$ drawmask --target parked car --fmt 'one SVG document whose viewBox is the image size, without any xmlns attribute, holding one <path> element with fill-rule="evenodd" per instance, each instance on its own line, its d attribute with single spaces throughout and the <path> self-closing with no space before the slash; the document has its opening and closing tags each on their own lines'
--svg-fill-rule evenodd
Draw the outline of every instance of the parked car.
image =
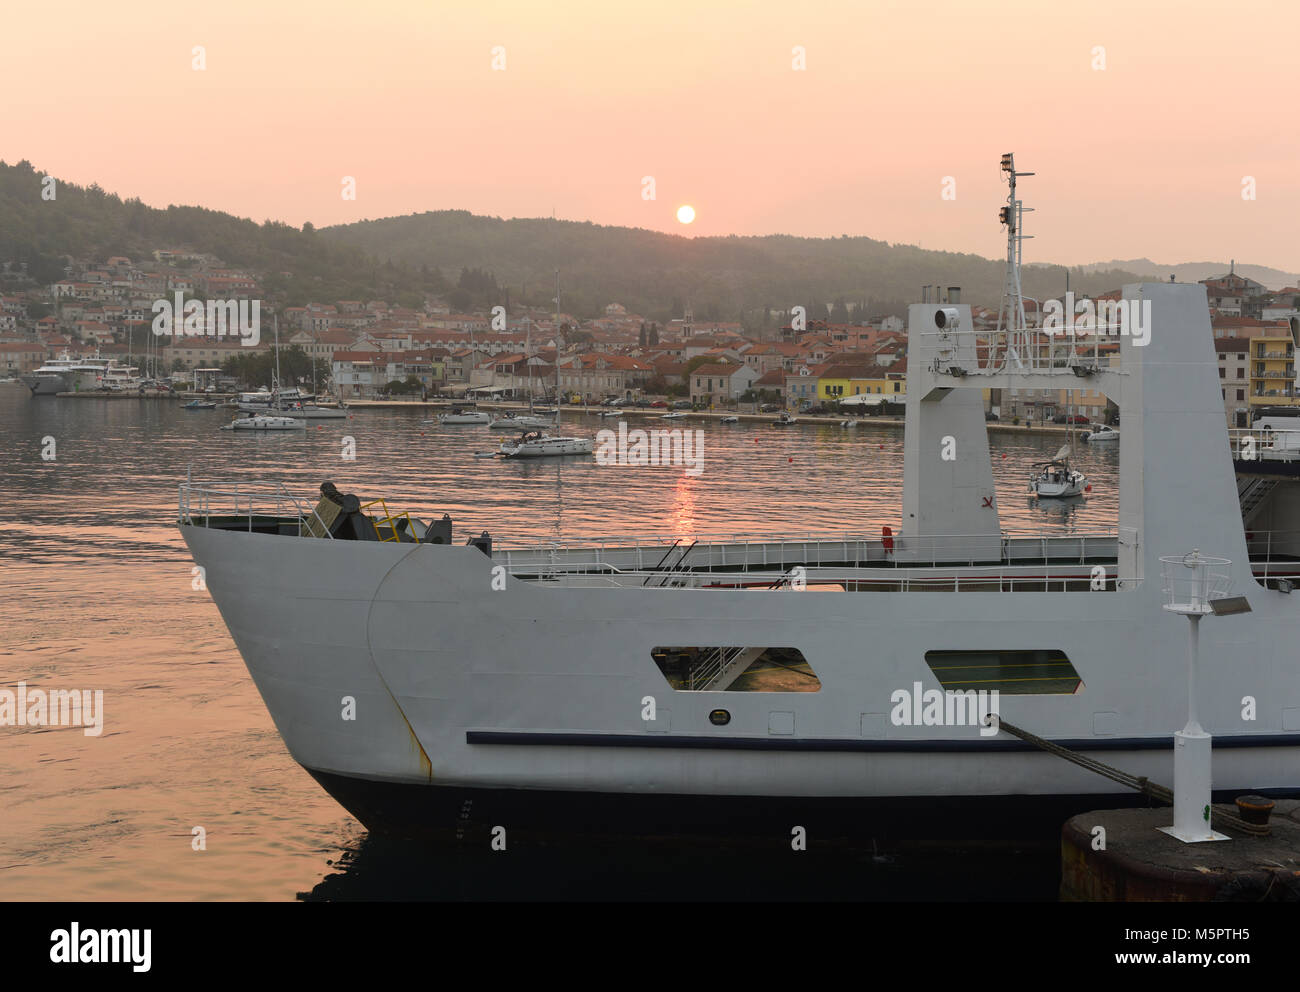
<svg viewBox="0 0 1300 992">
<path fill-rule="evenodd" d="M 986 421 L 991 422 L 999 421 L 1000 417 L 996 414 L 991 412 L 987 412 L 985 417 Z"/>
<path fill-rule="evenodd" d="M 651 402 L 649 407 L 656 408 L 668 408 L 668 403 L 661 400 Z"/>
<path fill-rule="evenodd" d="M 1091 422 L 1088 417 L 1083 415 L 1076 415 L 1078 414 L 1068 416 L 1066 422 L 1070 424 L 1087 424 Z"/>
<path fill-rule="evenodd" d="M 649 408 L 652 406 L 651 401 L 644 399 L 638 399 L 634 405 L 638 408 Z"/>
<path fill-rule="evenodd" d="M 603 399 L 600 404 L 602 406 L 612 406 L 617 403 L 618 397 L 610 396 Z"/>
<path fill-rule="evenodd" d="M 694 405 L 691 400 L 679 400 L 671 403 L 671 409 L 678 410 L 689 409 L 693 409 Z"/>
<path fill-rule="evenodd" d="M 767 404 L 763 404 L 760 408 L 760 412 L 766 413 L 777 412 L 784 408 L 779 404 L 769 403 Z"/>
</svg>

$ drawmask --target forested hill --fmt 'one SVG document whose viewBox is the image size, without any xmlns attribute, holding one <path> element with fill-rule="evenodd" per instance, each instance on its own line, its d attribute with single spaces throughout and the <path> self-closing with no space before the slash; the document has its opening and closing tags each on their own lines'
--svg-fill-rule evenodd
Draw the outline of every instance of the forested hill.
<svg viewBox="0 0 1300 992">
<path fill-rule="evenodd" d="M 279 298 L 291 306 L 311 299 L 368 298 L 407 299 L 412 306 L 422 302 L 424 292 L 446 289 L 433 274 L 423 275 L 387 265 L 338 239 L 274 222 L 259 223 L 201 207 L 171 206 L 161 210 L 105 191 L 95 184 L 85 188 L 59 180 L 53 187 L 54 199 L 43 199 L 43 174 L 24 161 L 13 166 L 0 162 L 0 262 L 26 263 L 28 275 L 41 284 L 64 278 L 64 257 L 103 259 L 116 254 L 148 262 L 154 249 L 184 247 L 216 256 L 227 264 L 248 270 Z"/>
<path fill-rule="evenodd" d="M 1001 297 L 1004 261 L 888 243 L 864 237 L 818 239 L 787 236 L 688 238 L 645 230 L 548 219 L 503 219 L 473 215 L 465 211 L 439 211 L 324 228 L 322 235 L 413 267 L 434 266 L 453 276 L 464 267 L 490 270 L 515 299 L 523 291 L 528 302 L 544 302 L 553 297 L 555 270 L 559 268 L 564 309 L 588 315 L 604 303 L 617 302 L 648 317 L 680 316 L 682 302 L 690 300 L 697 318 L 735 321 L 743 311 L 833 302 L 841 297 L 851 304 L 866 301 L 870 310 L 895 310 L 918 298 L 922 284 L 961 285 L 965 301 L 996 306 Z M 1129 272 L 1071 270 L 1071 288 L 1079 292 L 1103 292 L 1138 279 Z M 1040 299 L 1064 291 L 1063 268 L 1026 268 L 1023 292 Z"/>
</svg>

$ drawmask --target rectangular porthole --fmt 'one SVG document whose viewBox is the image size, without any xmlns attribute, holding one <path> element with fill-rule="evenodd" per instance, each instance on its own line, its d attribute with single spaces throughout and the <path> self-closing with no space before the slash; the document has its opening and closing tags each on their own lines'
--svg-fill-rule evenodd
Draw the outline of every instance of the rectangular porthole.
<svg viewBox="0 0 1300 992">
<path fill-rule="evenodd" d="M 1020 650 L 993 649 L 989 650 L 937 650 L 925 652 L 925 660 L 943 689 L 956 691 L 981 690 L 998 690 L 1002 695 L 1023 694 L 1073 694 L 1083 689 L 1082 680 L 1065 653 L 1059 650 Z"/>
<path fill-rule="evenodd" d="M 686 647 L 657 647 L 652 650 L 652 660 L 673 689 L 684 691 L 788 692 L 816 692 L 822 684 L 799 649 L 737 646 L 690 646 Z"/>
</svg>

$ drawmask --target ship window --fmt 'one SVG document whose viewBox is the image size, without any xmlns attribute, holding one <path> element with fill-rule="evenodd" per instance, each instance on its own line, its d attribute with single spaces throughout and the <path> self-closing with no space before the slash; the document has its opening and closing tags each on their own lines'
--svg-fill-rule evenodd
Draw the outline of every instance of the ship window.
<svg viewBox="0 0 1300 992">
<path fill-rule="evenodd" d="M 653 648 L 650 656 L 672 689 L 683 691 L 780 692 L 817 692 L 822 683 L 798 648 L 732 646 L 666 646 Z"/>
<path fill-rule="evenodd" d="M 1080 676 L 1064 652 L 1057 650 L 934 650 L 926 652 L 924 659 L 943 689 L 957 691 L 980 690 L 997 690 L 1002 694 L 1073 694 L 1082 690 L 1083 684 Z"/>
</svg>

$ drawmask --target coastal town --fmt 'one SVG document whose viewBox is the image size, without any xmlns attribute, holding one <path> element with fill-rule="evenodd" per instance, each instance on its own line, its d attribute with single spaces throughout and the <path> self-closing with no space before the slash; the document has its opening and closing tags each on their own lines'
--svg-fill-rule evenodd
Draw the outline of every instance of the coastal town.
<svg viewBox="0 0 1300 992">
<path fill-rule="evenodd" d="M 440 397 L 485 401 L 536 398 L 552 403 L 675 404 L 697 410 L 835 412 L 849 404 L 866 413 L 895 413 L 907 390 L 908 336 L 901 315 L 853 310 L 845 321 L 792 306 L 768 334 L 749 332 L 739 323 L 695 319 L 690 307 L 661 324 L 611 301 L 596 318 L 526 307 L 490 307 L 471 313 L 454 312 L 447 298 L 429 295 L 418 309 L 379 300 L 332 300 L 285 307 L 263 298 L 259 277 L 203 252 L 168 247 L 143 260 L 118 256 L 70 263 L 66 279 L 0 296 L 0 378 L 15 379 L 57 359 L 108 359 L 128 372 L 111 383 L 117 389 L 165 383 L 176 390 L 222 391 L 266 385 L 242 380 L 240 360 L 276 347 L 268 325 L 274 324 L 280 348 L 306 356 L 322 398 L 336 401 L 423 400 Z M 1232 271 L 1204 281 L 1215 338 L 1227 426 L 1248 427 L 1254 410 L 1296 406 L 1293 326 L 1300 322 L 1300 287 L 1272 290 Z M 1114 422 L 1116 410 L 1098 390 L 984 390 L 987 417 L 1013 423 Z M 173 296 L 179 300 L 259 302 L 262 331 L 254 342 L 201 325 L 184 333 L 157 334 L 156 301 Z M 997 327 L 997 308 L 973 303 L 974 331 L 988 334 Z M 1102 361 L 1118 361 L 1119 344 L 1103 334 L 1095 350 Z M 956 303 L 958 287 L 924 288 Z M 1025 319 L 1038 326 L 1043 316 L 1030 302 Z M 1119 288 L 1094 302 L 1120 299 Z"/>
</svg>

